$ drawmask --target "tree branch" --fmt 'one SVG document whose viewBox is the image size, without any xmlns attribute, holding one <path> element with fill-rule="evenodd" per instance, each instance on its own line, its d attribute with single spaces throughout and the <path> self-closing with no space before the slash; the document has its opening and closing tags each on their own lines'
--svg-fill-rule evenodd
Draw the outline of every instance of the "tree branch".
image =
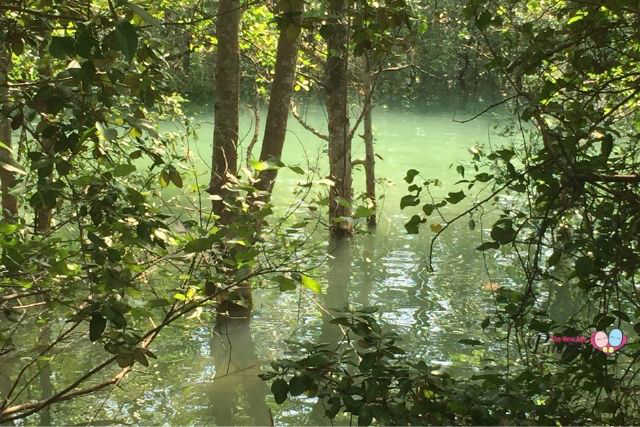
<svg viewBox="0 0 640 427">
<path fill-rule="evenodd" d="M 313 134 L 317 137 L 325 141 L 329 142 L 329 137 L 308 124 L 298 113 L 296 107 L 296 105 L 292 100 L 291 105 L 291 113 L 295 119 L 299 122 L 302 127 Z"/>
<path fill-rule="evenodd" d="M 517 95 L 513 95 L 498 102 L 490 105 L 480 112 L 468 119 L 462 120 L 453 119 L 453 122 L 460 123 L 467 123 L 472 121 L 476 119 L 492 109 L 497 107 L 517 97 Z"/>
</svg>

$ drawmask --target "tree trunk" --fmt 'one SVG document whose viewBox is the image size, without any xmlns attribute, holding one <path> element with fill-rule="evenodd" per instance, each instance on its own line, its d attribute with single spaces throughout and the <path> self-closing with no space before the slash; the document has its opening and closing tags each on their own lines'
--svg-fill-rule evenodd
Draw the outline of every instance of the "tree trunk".
<svg viewBox="0 0 640 427">
<path fill-rule="evenodd" d="M 220 0 L 216 25 L 216 33 L 218 41 L 216 61 L 214 127 L 213 149 L 212 156 L 212 169 L 209 189 L 210 193 L 224 199 L 229 197 L 231 193 L 225 188 L 229 181 L 229 175 L 237 175 L 237 151 L 239 120 L 239 29 L 241 13 L 241 3 L 237 0 Z M 229 216 L 225 210 L 223 200 L 212 200 L 212 209 L 221 216 L 223 223 Z"/>
<path fill-rule="evenodd" d="M 328 55 L 325 68 L 326 79 L 329 144 L 330 177 L 334 183 L 330 190 L 329 197 L 329 216 L 331 232 L 334 236 L 347 236 L 352 234 L 351 204 L 352 200 L 351 149 L 347 103 L 347 83 L 348 45 L 347 4 L 346 0 L 329 0 L 327 27 L 325 34 L 328 50 Z"/>
<path fill-rule="evenodd" d="M 38 233 L 45 234 L 49 232 L 51 228 L 52 215 L 53 211 L 52 207 L 42 206 L 36 209 L 36 222 L 35 226 Z M 53 156 L 52 149 L 54 145 L 54 141 L 50 138 L 43 137 L 41 141 L 41 145 L 43 152 L 48 156 Z M 51 185 L 51 177 L 38 178 L 38 185 L 39 189 L 44 188 Z"/>
<path fill-rule="evenodd" d="M 268 112 L 260 157 L 261 161 L 273 160 L 280 161 L 286 133 L 290 101 L 295 78 L 299 38 L 301 28 L 304 4 L 304 0 L 281 0 L 279 5 L 281 14 L 280 28 L 275 69 L 275 76 L 271 89 Z M 277 170 L 266 170 L 261 172 L 257 187 L 270 195 L 277 175 Z"/>
<path fill-rule="evenodd" d="M 372 93 L 373 89 L 371 79 L 369 59 L 365 57 L 365 90 L 364 99 L 365 99 L 363 124 L 364 128 L 363 137 L 365 145 L 365 165 L 366 185 L 366 195 L 374 212 L 367 218 L 368 227 L 371 229 L 376 227 L 376 213 L 377 209 L 375 181 L 375 164 L 374 141 L 372 127 Z"/>
<path fill-rule="evenodd" d="M 11 131 L 10 120 L 5 114 L 4 106 L 8 103 L 8 75 L 11 68 L 11 54 L 6 50 L 4 45 L 0 43 L 0 141 L 10 149 L 7 149 L 0 146 L 0 172 L 2 207 L 4 217 L 8 219 L 17 215 L 18 211 L 17 200 L 10 192 L 15 185 L 16 180 L 14 172 L 4 167 L 13 163 L 11 151 Z"/>
<path fill-rule="evenodd" d="M 191 50 L 192 34 L 190 30 L 186 29 L 183 36 L 184 40 L 184 47 L 185 51 L 184 55 L 182 59 L 182 64 L 183 72 L 186 76 L 190 74 L 191 62 Z"/>
</svg>

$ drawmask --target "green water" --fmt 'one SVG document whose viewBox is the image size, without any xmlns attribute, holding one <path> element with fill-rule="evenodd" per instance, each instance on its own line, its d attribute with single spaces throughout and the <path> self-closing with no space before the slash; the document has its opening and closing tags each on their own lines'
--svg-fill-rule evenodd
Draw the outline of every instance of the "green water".
<svg viewBox="0 0 640 427">
<path fill-rule="evenodd" d="M 284 354 L 286 339 L 318 339 L 326 330 L 324 308 L 373 305 L 380 306 L 379 318 L 402 335 L 410 357 L 442 368 L 471 372 L 483 359 L 499 357 L 500 347 L 490 341 L 487 346 L 469 347 L 457 342 L 465 337 L 489 341 L 479 325 L 495 306 L 487 281 L 504 287 L 515 281 L 516 274 L 510 258 L 498 252 L 485 258 L 475 249 L 481 236 L 483 220 L 477 217 L 478 227 L 472 231 L 465 220 L 450 227 L 436 244 L 433 262 L 435 273 L 428 270 L 429 245 L 433 234 L 426 225 L 418 235 L 408 235 L 402 227 L 413 211 L 400 211 L 398 200 L 407 193 L 403 179 L 408 168 L 418 169 L 424 178 L 439 178 L 445 183 L 440 193 L 452 190 L 451 183 L 459 178 L 450 165 L 469 158 L 468 149 L 476 144 L 495 144 L 499 140 L 488 118 L 462 125 L 452 121 L 453 114 L 424 115 L 389 111 L 380 108 L 374 111 L 375 150 L 383 160 L 377 159 L 377 176 L 385 181 L 378 186 L 380 199 L 379 227 L 374 234 L 359 234 L 353 239 L 350 263 L 335 262 L 315 270 L 314 276 L 323 284 L 323 294 L 315 295 L 306 290 L 284 293 L 270 286 L 255 290 L 253 316 L 250 323 L 230 321 L 215 328 L 207 313 L 180 326 L 170 327 L 151 347 L 160 357 L 148 368 L 139 367 L 113 391 L 57 405 L 51 410 L 54 423 L 109 423 L 250 425 L 255 424 L 297 425 L 325 423 L 314 399 L 299 397 L 277 406 L 268 389 L 256 376 L 270 361 Z M 283 158 L 284 164 L 316 168 L 316 176 L 325 176 L 327 169 L 323 143 L 291 119 Z M 200 171 L 199 183 L 206 183 L 212 133 L 211 114 L 198 115 L 198 139 L 191 142 L 187 152 Z M 306 178 L 285 169 L 279 174 L 274 197 L 278 209 L 284 210 L 297 201 L 293 193 L 298 183 Z M 79 359 L 71 361 L 65 372 L 54 374 L 57 380 L 78 375 L 93 359 L 90 351 Z M 306 113 L 310 123 L 321 129 L 326 129 L 322 109 L 311 108 Z M 354 174 L 355 192 L 363 191 L 365 173 L 358 168 Z M 355 138 L 353 158 L 363 158 L 364 148 L 361 139 Z M 244 116 L 241 134 L 250 134 L 250 119 Z M 314 238 L 318 242 L 326 241 L 326 230 L 320 230 Z M 320 246 L 318 257 L 322 259 L 326 253 L 326 246 Z M 485 226 L 490 225 L 491 212 L 486 212 Z M 341 279 L 328 284 L 327 275 Z M 444 211 L 450 218 L 457 211 Z M 339 419 L 338 423 L 348 423 L 349 419 Z M 243 139 L 242 152 L 249 140 Z"/>
</svg>

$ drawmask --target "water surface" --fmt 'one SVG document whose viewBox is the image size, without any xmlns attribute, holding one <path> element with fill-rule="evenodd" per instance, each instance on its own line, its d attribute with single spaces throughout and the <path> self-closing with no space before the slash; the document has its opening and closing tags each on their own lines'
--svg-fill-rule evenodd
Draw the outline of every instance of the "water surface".
<svg viewBox="0 0 640 427">
<path fill-rule="evenodd" d="M 184 324 L 169 328 L 151 347 L 160 357 L 148 368 L 139 367 L 113 391 L 54 406 L 53 423 L 106 423 L 260 425 L 274 423 L 278 425 L 322 424 L 326 422 L 315 399 L 300 397 L 277 406 L 266 385 L 256 375 L 272 360 L 284 354 L 286 340 L 335 339 L 328 329 L 326 309 L 375 305 L 380 307 L 379 318 L 403 336 L 403 345 L 409 352 L 408 357 L 462 372 L 472 371 L 483 359 L 496 356 L 497 346 L 468 347 L 457 341 L 466 338 L 488 340 L 479 325 L 494 307 L 492 290 L 516 282 L 510 259 L 497 252 L 486 256 L 475 250 L 485 226 L 490 225 L 491 210 L 485 212 L 485 218 L 477 217 L 478 226 L 471 231 L 465 220 L 451 226 L 436 243 L 433 261 L 435 272 L 429 272 L 429 246 L 433 233 L 426 224 L 418 235 L 407 235 L 403 225 L 414 211 L 399 209 L 400 198 L 407 193 L 404 177 L 408 169 L 418 169 L 422 178 L 439 178 L 444 186 L 433 191 L 436 197 L 454 189 L 453 184 L 459 177 L 451 166 L 469 159 L 469 148 L 478 144 L 497 144 L 500 140 L 489 119 L 480 119 L 463 125 L 453 122 L 453 114 L 420 114 L 388 111 L 379 107 L 374 113 L 377 160 L 378 193 L 381 208 L 377 232 L 357 234 L 350 248 L 340 249 L 335 260 L 316 270 L 313 275 L 323 284 L 323 294 L 315 295 L 306 290 L 283 293 L 271 284 L 255 290 L 253 315 L 250 322 L 234 319 L 215 325 L 209 312 Z M 291 119 L 283 158 L 284 164 L 314 169 L 316 178 L 327 175 L 326 144 L 309 133 Z M 185 151 L 200 171 L 199 184 L 207 183 L 212 135 L 211 113 L 197 115 L 199 125 L 198 136 Z M 295 190 L 306 178 L 283 168 L 279 174 L 273 199 L 279 213 L 298 201 Z M 58 379 L 68 378 L 83 371 L 93 360 L 90 351 L 80 360 L 70 361 L 63 371 L 53 374 Z M 310 124 L 324 130 L 326 116 L 319 107 L 303 110 Z M 326 230 L 320 227 L 313 240 L 319 244 L 318 260 L 326 258 Z M 251 136 L 250 115 L 244 115 L 241 129 L 243 153 Z M 357 166 L 354 177 L 356 195 L 364 190 L 364 170 Z M 363 158 L 364 152 L 362 139 L 354 139 L 353 158 Z M 451 218 L 459 209 L 442 212 Z M 337 423 L 348 423 L 350 419 L 340 418 Z"/>
</svg>

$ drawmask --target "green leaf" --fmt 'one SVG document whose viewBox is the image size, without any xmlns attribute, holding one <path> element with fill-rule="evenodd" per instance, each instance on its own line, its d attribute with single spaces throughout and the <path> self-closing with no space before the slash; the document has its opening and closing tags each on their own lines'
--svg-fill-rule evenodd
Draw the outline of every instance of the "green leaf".
<svg viewBox="0 0 640 427">
<path fill-rule="evenodd" d="M 189 242 L 185 245 L 185 253 L 199 253 L 210 249 L 213 243 L 210 237 L 204 238 L 198 238 L 193 240 Z"/>
<path fill-rule="evenodd" d="M 134 165 L 130 164 L 119 164 L 113 169 L 112 174 L 115 177 L 123 177 L 128 175 L 136 171 L 136 167 Z"/>
<path fill-rule="evenodd" d="M 366 218 L 374 214 L 375 214 L 375 209 L 371 208 L 368 208 L 364 206 L 358 206 L 353 216 L 355 218 Z"/>
<path fill-rule="evenodd" d="M 134 355 L 131 353 L 123 353 L 117 355 L 116 360 L 118 364 L 121 368 L 125 368 L 131 366 L 134 362 Z"/>
<path fill-rule="evenodd" d="M 115 31 L 118 47 L 128 61 L 131 61 L 135 55 L 138 47 L 138 36 L 136 28 L 129 22 L 123 21 L 117 25 Z"/>
<path fill-rule="evenodd" d="M 482 321 L 481 326 L 481 327 L 483 330 L 487 328 L 490 324 L 491 318 L 489 317 L 487 317 Z"/>
<path fill-rule="evenodd" d="M 604 160 L 608 159 L 613 149 L 613 137 L 609 134 L 607 134 L 603 139 L 601 143 L 601 155 Z"/>
<path fill-rule="evenodd" d="M 466 197 L 463 191 L 458 191 L 460 192 L 449 192 L 448 194 L 447 201 L 452 204 L 456 204 L 463 200 Z"/>
<path fill-rule="evenodd" d="M 297 166 L 289 166 L 289 169 L 295 173 L 300 175 L 304 175 L 305 173 L 303 169 L 301 167 Z"/>
<path fill-rule="evenodd" d="M 105 318 L 99 313 L 93 313 L 90 321 L 89 330 L 90 332 L 89 337 L 91 342 L 94 342 L 99 339 L 102 335 L 106 327 L 107 322 Z"/>
<path fill-rule="evenodd" d="M 407 171 L 405 178 L 404 178 L 406 182 L 410 184 L 413 180 L 419 173 L 420 172 L 414 169 L 411 169 Z"/>
<path fill-rule="evenodd" d="M 498 249 L 500 246 L 501 245 L 497 242 L 485 242 L 476 248 L 476 250 L 485 251 L 485 250 L 494 249 Z"/>
<path fill-rule="evenodd" d="M 419 198 L 413 195 L 406 195 L 401 198 L 400 204 L 400 208 L 403 209 L 408 206 L 417 206 L 420 202 Z"/>
<path fill-rule="evenodd" d="M 133 12 L 137 15 L 141 17 L 146 24 L 154 26 L 160 25 L 162 23 L 158 19 L 154 17 L 141 7 L 135 4 L 127 3 L 127 7 Z"/>
<path fill-rule="evenodd" d="M 260 172 L 266 170 L 275 170 L 279 169 L 279 165 L 273 162 L 267 161 L 263 161 L 253 160 L 249 162 L 252 169 L 253 168 L 255 171 Z"/>
<path fill-rule="evenodd" d="M 279 288 L 281 292 L 292 291 L 296 289 L 296 282 L 292 279 L 285 276 L 279 276 L 275 278 L 275 281 L 279 283 Z"/>
<path fill-rule="evenodd" d="M 84 58 L 88 58 L 92 56 L 91 49 L 95 42 L 92 36 L 85 26 L 79 24 L 75 37 L 75 45 L 77 53 Z"/>
<path fill-rule="evenodd" d="M 567 22 L 568 25 L 570 25 L 580 21 L 583 20 L 586 15 L 586 12 L 582 11 L 579 11 L 576 15 L 572 16 Z"/>
<path fill-rule="evenodd" d="M 118 135 L 117 130 L 113 128 L 105 128 L 103 132 L 104 134 L 105 139 L 108 141 L 113 141 L 117 139 Z"/>
<path fill-rule="evenodd" d="M 425 222 L 426 220 L 421 218 L 419 215 L 413 215 L 411 219 L 405 224 L 405 228 L 409 234 L 417 234 L 419 230 L 419 226 L 420 224 Z"/>
<path fill-rule="evenodd" d="M 588 257 L 584 256 L 579 258 L 575 262 L 575 269 L 576 273 L 580 278 L 584 279 L 588 277 L 595 269 L 595 267 L 592 259 Z"/>
<path fill-rule="evenodd" d="M 274 396 L 276 403 L 281 404 L 287 399 L 288 389 L 289 391 L 289 386 L 285 380 L 279 378 L 274 380 L 271 387 L 271 390 Z"/>
<path fill-rule="evenodd" d="M 478 340 L 472 339 L 462 339 L 458 341 L 458 343 L 466 345 L 470 345 L 474 346 L 483 345 L 484 343 Z"/>
<path fill-rule="evenodd" d="M 492 175 L 485 173 L 480 173 L 476 175 L 476 180 L 480 182 L 486 182 L 493 178 L 493 175 Z"/>
<path fill-rule="evenodd" d="M 509 243 L 513 241 L 516 235 L 516 231 L 513 229 L 511 220 L 500 220 L 493 225 L 490 235 L 492 239 L 501 244 L 505 244 Z"/>
<path fill-rule="evenodd" d="M 485 10 L 477 17 L 476 23 L 479 29 L 482 30 L 486 29 L 490 24 L 491 22 L 492 16 L 489 12 Z"/>
<path fill-rule="evenodd" d="M 124 328 L 127 322 L 123 315 L 119 312 L 111 307 L 107 305 L 108 306 L 104 306 L 102 314 L 118 328 Z"/>
<path fill-rule="evenodd" d="M 319 283 L 314 279 L 310 277 L 305 275 L 301 275 L 301 284 L 306 288 L 317 294 L 321 293 L 321 287 Z"/>
<path fill-rule="evenodd" d="M 138 362 L 144 366 L 147 367 L 149 366 L 149 363 L 146 357 L 144 349 L 140 348 L 136 348 L 133 353 L 133 356 L 134 360 Z"/>
<path fill-rule="evenodd" d="M 596 328 L 599 330 L 604 330 L 614 323 L 616 319 L 612 316 L 606 315 L 601 315 L 596 323 Z"/>
<path fill-rule="evenodd" d="M 181 177 L 179 173 L 175 167 L 170 167 L 169 172 L 169 178 L 171 182 L 179 188 L 183 188 L 183 182 Z"/>
<path fill-rule="evenodd" d="M 44 86 L 38 90 L 31 102 L 31 106 L 38 112 L 49 114 L 56 114 L 64 108 L 64 96 L 60 89 L 49 86 Z"/>
<path fill-rule="evenodd" d="M 73 38 L 69 37 L 52 37 L 51 42 L 49 47 L 49 51 L 53 57 L 58 59 L 62 59 L 73 56 L 75 53 L 74 42 Z"/>
<path fill-rule="evenodd" d="M 293 376 L 289 382 L 289 393 L 293 396 L 297 396 L 305 392 L 309 387 L 309 378 L 306 376 Z"/>
</svg>

